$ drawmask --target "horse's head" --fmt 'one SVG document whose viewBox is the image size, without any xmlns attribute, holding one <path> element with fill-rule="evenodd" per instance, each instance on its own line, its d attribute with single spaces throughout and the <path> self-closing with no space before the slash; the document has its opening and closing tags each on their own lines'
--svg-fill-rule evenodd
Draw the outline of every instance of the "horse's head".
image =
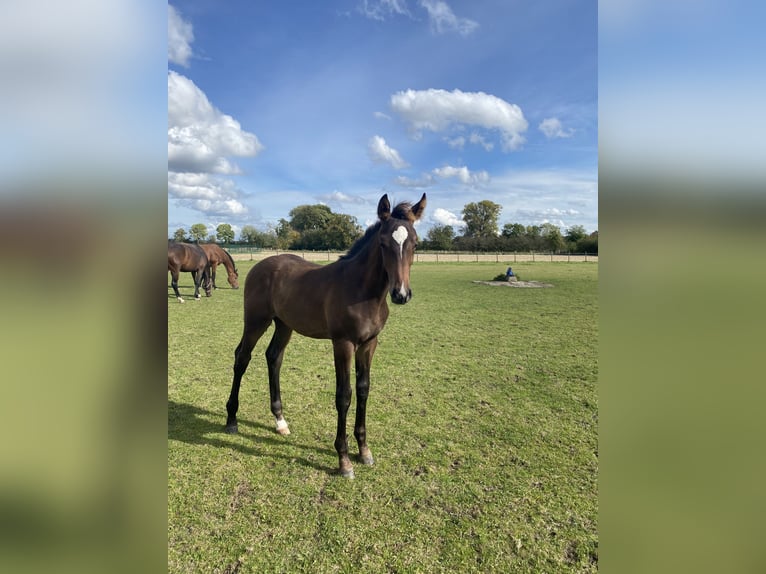
<svg viewBox="0 0 766 574">
<path fill-rule="evenodd" d="M 228 281 L 233 289 L 239 289 L 238 275 L 238 271 L 234 268 L 230 271 L 228 271 Z"/>
<path fill-rule="evenodd" d="M 414 222 L 420 219 L 426 206 L 426 196 L 425 192 L 419 202 L 411 206 L 405 203 L 398 204 L 392 212 L 387 195 L 383 195 L 378 204 L 378 215 L 381 225 L 379 233 L 381 253 L 384 267 L 389 280 L 388 287 L 392 302 L 396 304 L 405 304 L 412 298 L 412 292 L 410 286 L 410 269 L 413 261 L 415 248 L 417 241 L 417 234 L 414 227 Z"/>
</svg>

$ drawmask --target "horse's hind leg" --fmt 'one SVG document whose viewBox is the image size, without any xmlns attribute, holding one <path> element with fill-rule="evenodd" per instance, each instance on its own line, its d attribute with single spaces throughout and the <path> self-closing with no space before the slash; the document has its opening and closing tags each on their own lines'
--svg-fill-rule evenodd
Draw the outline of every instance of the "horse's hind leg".
<svg viewBox="0 0 766 574">
<path fill-rule="evenodd" d="M 211 287 L 211 283 L 212 283 L 210 275 L 211 275 L 210 266 L 202 268 L 201 275 L 200 285 L 205 291 L 206 296 L 210 297 L 212 292 Z"/>
<path fill-rule="evenodd" d="M 216 282 L 215 284 L 216 277 L 216 273 L 217 263 L 212 263 L 210 266 L 210 272 L 212 284 L 212 289 L 217 289 Z"/>
<path fill-rule="evenodd" d="M 200 300 L 199 289 L 202 280 L 201 276 L 202 275 L 195 270 L 190 271 L 192 277 L 195 288 L 194 292 L 194 296 L 195 300 Z"/>
<path fill-rule="evenodd" d="M 267 329 L 271 319 L 258 323 L 255 327 L 246 323 L 241 341 L 235 351 L 235 360 L 233 369 L 234 373 L 231 391 L 229 398 L 226 404 L 227 414 L 226 432 L 232 434 L 237 433 L 238 429 L 236 416 L 239 404 L 238 398 L 241 381 L 250 361 L 253 348 L 259 339 Z"/>
<path fill-rule="evenodd" d="M 370 378 L 370 369 L 372 360 L 377 344 L 377 338 L 374 338 L 359 346 L 355 355 L 356 389 L 357 394 L 356 403 L 356 416 L 355 421 L 354 434 L 358 444 L 360 457 L 363 464 L 372 465 L 375 461 L 367 444 L 366 437 L 366 405 L 369 392 Z"/>
<path fill-rule="evenodd" d="M 280 384 L 280 371 L 285 349 L 290 340 L 293 331 L 287 325 L 277 318 L 275 318 L 275 331 L 266 352 L 266 356 L 268 368 L 271 410 L 275 418 L 277 432 L 282 435 L 289 435 L 290 433 L 288 425 L 283 416 L 281 399 Z"/>
</svg>

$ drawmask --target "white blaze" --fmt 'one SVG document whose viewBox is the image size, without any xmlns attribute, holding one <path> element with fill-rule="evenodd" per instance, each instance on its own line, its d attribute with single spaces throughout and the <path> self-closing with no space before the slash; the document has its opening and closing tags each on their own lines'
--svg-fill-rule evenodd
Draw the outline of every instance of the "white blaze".
<svg viewBox="0 0 766 574">
<path fill-rule="evenodd" d="M 407 229 L 403 226 L 399 226 L 392 234 L 393 239 L 398 243 L 400 250 L 400 259 L 402 256 L 403 246 L 405 241 L 408 237 L 408 233 Z M 400 287 L 400 295 L 406 299 L 407 295 L 407 291 L 403 283 Z"/>
<path fill-rule="evenodd" d="M 408 237 L 408 232 L 404 226 L 399 226 L 392 234 L 393 239 L 399 244 L 400 250 L 400 258 L 402 254 L 403 246 L 405 241 Z"/>
</svg>

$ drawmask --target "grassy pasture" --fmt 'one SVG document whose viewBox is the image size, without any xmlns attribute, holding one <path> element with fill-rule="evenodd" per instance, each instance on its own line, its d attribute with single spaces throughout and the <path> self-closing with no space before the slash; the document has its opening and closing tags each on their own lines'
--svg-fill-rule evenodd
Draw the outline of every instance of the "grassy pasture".
<svg viewBox="0 0 766 574">
<path fill-rule="evenodd" d="M 471 280 L 490 279 L 507 268 L 502 263 L 417 263 L 412 270 L 413 301 L 403 307 L 393 306 L 374 358 L 368 407 L 368 440 L 377 463 L 372 468 L 355 463 L 356 480 L 346 480 L 334 474 L 338 461 L 333 445 L 335 428 L 334 375 L 330 342 L 294 336 L 286 351 L 282 372 L 282 399 L 292 434 L 287 438 L 276 435 L 270 410 L 264 354 L 272 329 L 257 344 L 240 392 L 239 435 L 223 433 L 234 349 L 241 334 L 242 292 L 220 287 L 211 298 L 193 301 L 191 275 L 182 273 L 179 289 L 188 302 L 179 305 L 168 286 L 168 566 L 169 572 L 596 572 L 598 564 L 597 507 L 597 263 L 520 263 L 512 265 L 521 278 L 555 284 L 550 289 L 519 289 L 472 284 Z M 352 431 L 354 405 L 352 401 L 349 424 L 350 450 L 357 453 Z M 238 262 L 242 281 L 252 262 Z"/>
</svg>

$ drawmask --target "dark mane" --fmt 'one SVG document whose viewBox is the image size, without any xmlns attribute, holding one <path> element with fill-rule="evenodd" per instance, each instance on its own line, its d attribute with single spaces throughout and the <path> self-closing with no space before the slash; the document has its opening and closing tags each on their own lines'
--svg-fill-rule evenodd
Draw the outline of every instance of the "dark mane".
<svg viewBox="0 0 766 574">
<path fill-rule="evenodd" d="M 372 237 L 380 228 L 381 222 L 379 221 L 366 230 L 363 236 L 356 241 L 350 248 L 346 254 L 341 256 L 340 259 L 351 259 L 363 250 Z M 407 220 L 413 223 L 416 219 L 411 210 L 412 205 L 408 202 L 401 202 L 394 207 L 391 213 L 391 218 Z"/>
<path fill-rule="evenodd" d="M 231 263 L 233 268 L 234 268 L 234 271 L 237 272 L 236 265 L 232 257 L 229 252 L 224 249 L 221 249 L 226 255 Z"/>
<path fill-rule="evenodd" d="M 377 232 L 381 225 L 380 220 L 367 229 L 362 237 L 355 241 L 354 243 L 345 255 L 341 255 L 339 259 L 351 259 L 363 250 L 369 242 L 373 235 Z"/>
<path fill-rule="evenodd" d="M 416 219 L 415 215 L 412 213 L 411 209 L 412 205 L 408 202 L 401 202 L 394 207 L 390 216 L 396 219 L 402 219 L 414 222 Z"/>
</svg>

